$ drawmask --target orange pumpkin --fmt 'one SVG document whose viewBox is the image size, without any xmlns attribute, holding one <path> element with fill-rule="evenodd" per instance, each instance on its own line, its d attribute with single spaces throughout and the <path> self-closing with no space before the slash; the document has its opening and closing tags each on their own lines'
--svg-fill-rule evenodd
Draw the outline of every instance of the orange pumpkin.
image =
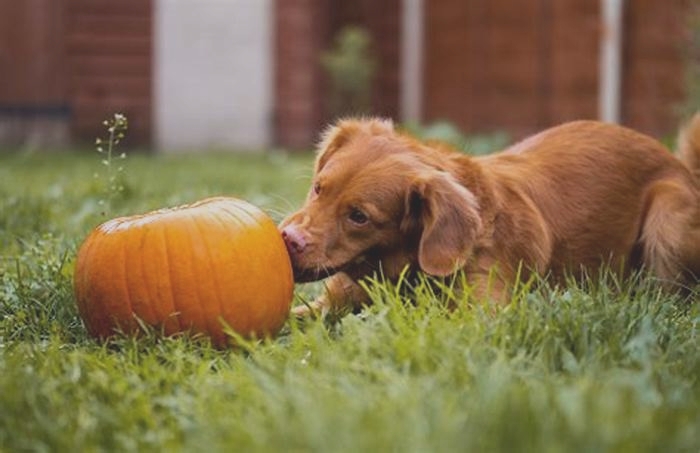
<svg viewBox="0 0 700 453">
<path fill-rule="evenodd" d="M 218 197 L 203 200 L 193 204 L 129 217 L 116 218 L 97 227 L 79 248 L 74 277 L 74 289 L 79 313 L 91 335 L 103 339 L 117 331 L 138 332 L 138 318 L 147 324 L 163 330 L 165 334 L 189 331 L 209 335 L 215 345 L 227 345 L 224 323 L 241 335 L 258 337 L 276 334 L 287 318 L 293 294 L 293 278 L 290 260 L 284 243 L 274 222 L 261 210 L 246 202 L 231 198 Z"/>
</svg>

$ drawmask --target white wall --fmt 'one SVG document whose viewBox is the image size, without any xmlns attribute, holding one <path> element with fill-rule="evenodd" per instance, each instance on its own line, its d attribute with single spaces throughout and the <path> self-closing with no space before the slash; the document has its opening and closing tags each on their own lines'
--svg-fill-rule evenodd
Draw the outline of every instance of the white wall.
<svg viewBox="0 0 700 453">
<path fill-rule="evenodd" d="M 271 137 L 273 60 L 272 51 L 272 0 L 156 0 L 154 15 L 154 121 L 157 146 L 162 151 L 195 151 L 216 148 L 260 148 L 269 144 Z"/>
<path fill-rule="evenodd" d="M 423 73 L 424 13 L 424 0 L 402 0 L 401 37 L 400 75 L 401 79 L 400 104 L 401 120 L 418 123 L 422 120 Z"/>
</svg>

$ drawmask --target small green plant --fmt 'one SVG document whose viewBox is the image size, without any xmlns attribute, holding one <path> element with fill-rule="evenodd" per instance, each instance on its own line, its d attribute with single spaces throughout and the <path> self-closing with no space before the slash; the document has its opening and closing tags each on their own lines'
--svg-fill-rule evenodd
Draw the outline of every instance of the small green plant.
<svg viewBox="0 0 700 453">
<path fill-rule="evenodd" d="M 105 217 L 111 214 L 114 200 L 119 196 L 123 194 L 125 190 L 125 186 L 123 178 L 124 167 L 115 163 L 117 161 L 124 161 L 126 158 L 126 153 L 116 154 L 116 147 L 125 136 L 128 126 L 128 120 L 126 116 L 119 113 L 115 113 L 112 118 L 103 121 L 103 124 L 106 128 L 108 134 L 106 138 L 97 138 L 95 142 L 97 152 L 104 156 L 101 162 L 105 169 L 104 175 L 105 185 L 105 198 L 99 201 L 101 208 L 101 215 Z M 95 179 L 100 178 L 100 173 L 95 173 Z"/>
<path fill-rule="evenodd" d="M 403 126 L 406 131 L 418 138 L 425 141 L 434 141 L 447 143 L 459 150 L 471 155 L 483 155 L 504 149 L 511 141 L 509 135 L 504 132 L 496 132 L 484 134 L 473 134 L 467 135 L 460 130 L 455 124 L 445 120 L 438 120 L 428 124 L 408 123 Z"/>
<path fill-rule="evenodd" d="M 321 65 L 329 76 L 331 85 L 331 93 L 329 99 L 330 114 L 334 116 L 341 116 L 347 114 L 356 114 L 367 113 L 371 107 L 371 96 L 372 84 L 377 65 L 375 60 L 371 53 L 372 40 L 368 32 L 361 27 L 345 27 L 338 33 L 333 48 L 321 55 Z"/>
</svg>

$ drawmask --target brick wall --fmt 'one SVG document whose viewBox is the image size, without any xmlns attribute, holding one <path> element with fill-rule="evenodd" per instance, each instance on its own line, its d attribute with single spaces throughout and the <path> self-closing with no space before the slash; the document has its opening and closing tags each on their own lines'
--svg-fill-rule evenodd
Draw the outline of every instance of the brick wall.
<svg viewBox="0 0 700 453">
<path fill-rule="evenodd" d="M 275 142 L 284 146 L 295 148 L 307 147 L 314 141 L 316 133 L 323 122 L 323 106 L 322 89 L 324 82 L 319 60 L 319 55 L 330 36 L 330 28 L 328 20 L 328 4 L 323 0 L 276 0 L 275 9 L 275 62 L 276 68 L 274 84 L 274 120 Z"/>
<path fill-rule="evenodd" d="M 366 113 L 383 116 L 396 117 L 399 110 L 399 91 L 400 87 L 399 74 L 400 61 L 401 9 L 401 0 L 357 0 L 350 2 L 335 2 L 330 10 L 331 16 L 331 33 L 335 33 L 347 26 L 357 26 L 365 28 L 372 38 L 371 52 L 377 64 L 376 72 L 372 88 L 372 94 L 371 111 Z M 331 44 L 327 41 L 326 48 Z"/>
<path fill-rule="evenodd" d="M 596 118 L 598 114 L 598 90 L 600 23 L 599 1 L 586 0 L 523 0 L 516 2 L 505 0 L 447 0 L 439 2 L 426 2 L 426 41 L 424 101 L 426 120 L 449 119 L 467 131 L 507 130 L 515 136 L 521 136 L 551 125 L 578 118 Z M 674 108 L 683 98 L 683 73 L 684 19 L 690 0 L 663 2 L 652 0 L 637 0 L 626 3 L 624 22 L 621 122 L 657 136 L 675 131 L 678 121 Z"/>
<path fill-rule="evenodd" d="M 64 42 L 61 38 L 63 29 L 63 8 L 53 0 L 27 0 L 20 2 L 9 0 L 0 0 L 0 105 L 32 105 L 61 104 L 65 102 L 65 87 Z"/>
<path fill-rule="evenodd" d="M 63 33 L 64 18 L 62 4 L 52 0 L 27 0 L 19 2 L 12 0 L 0 0 L 0 145 L 36 147 L 51 143 L 64 145 L 68 140 L 69 111 L 66 94 L 67 79 Z"/>
<path fill-rule="evenodd" d="M 427 120 L 449 119 L 466 131 L 485 131 L 503 129 L 522 135 L 565 120 L 584 117 L 595 117 L 597 109 L 598 2 L 583 1 L 525 0 L 518 2 L 506 0 L 473 0 L 469 2 L 450 1 L 426 3 L 426 13 L 424 115 Z"/>
<path fill-rule="evenodd" d="M 507 130 L 518 136 L 570 119 L 597 117 L 598 93 L 599 1 L 587 0 L 455 0 L 425 1 L 425 23 L 423 115 L 425 120 L 448 119 L 467 131 Z M 54 114 L 69 119 L 72 138 L 88 141 L 103 133 L 101 120 L 120 110 L 130 117 L 129 142 L 149 145 L 152 139 L 153 0 L 0 0 L 0 106 L 7 112 Z M 329 48 L 336 33 L 347 24 L 363 25 L 372 35 L 379 68 L 372 90 L 372 113 L 396 118 L 399 109 L 401 14 L 401 0 L 358 0 L 350 2 L 327 0 L 274 0 L 274 142 L 294 148 L 308 147 L 331 117 L 328 112 L 328 84 L 319 62 L 321 52 Z M 675 107 L 683 98 L 686 12 L 694 0 L 659 1 L 639 0 L 625 2 L 622 123 L 660 136 L 676 129 Z"/>
<path fill-rule="evenodd" d="M 627 3 L 628 7 L 624 19 L 626 28 L 623 58 L 623 102 L 621 112 L 623 121 L 633 127 L 660 135 L 674 132 L 678 126 L 677 108 L 684 95 L 684 64 L 683 55 L 686 50 L 687 22 L 687 13 L 692 2 L 688 0 L 676 0 L 672 2 L 662 2 L 651 0 L 636 0 Z"/>
<path fill-rule="evenodd" d="M 547 115 L 544 121 L 536 126 L 544 127 L 563 122 L 583 118 L 590 119 L 598 117 L 598 88 L 600 33 L 600 1 L 573 0 L 565 2 L 546 0 L 552 13 L 546 19 L 549 23 L 549 33 L 544 40 L 547 47 L 547 62 L 543 74 L 551 83 L 551 90 L 544 93 Z"/>
<path fill-rule="evenodd" d="M 128 143 L 150 144 L 152 123 L 151 112 L 152 20 L 152 0 L 64 0 L 66 11 L 66 51 L 68 58 L 68 82 L 67 95 L 72 111 L 71 129 L 73 137 L 79 140 L 92 141 L 95 137 L 104 135 L 104 128 L 100 122 L 118 112 L 126 114 L 129 120 Z"/>
<path fill-rule="evenodd" d="M 378 68 L 372 89 L 372 110 L 366 113 L 395 117 L 398 111 L 399 69 L 400 0 L 359 0 L 351 2 L 339 2 L 331 0 L 277 0 L 275 7 L 275 52 L 276 70 L 274 87 L 275 91 L 275 142 L 281 145 L 293 148 L 308 148 L 317 138 L 320 129 L 333 119 L 329 112 L 329 83 L 320 64 L 320 54 L 331 47 L 336 33 L 347 25 L 361 25 L 372 35 L 373 46 L 372 51 L 377 60 Z"/>
</svg>

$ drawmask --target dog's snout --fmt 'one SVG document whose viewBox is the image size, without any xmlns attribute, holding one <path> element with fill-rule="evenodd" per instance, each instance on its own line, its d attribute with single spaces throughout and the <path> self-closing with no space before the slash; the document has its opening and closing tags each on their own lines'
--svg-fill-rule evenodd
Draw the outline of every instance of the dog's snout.
<svg viewBox="0 0 700 453">
<path fill-rule="evenodd" d="M 284 227 L 281 233 L 290 254 L 299 254 L 303 252 L 306 247 L 306 241 L 303 234 L 295 225 L 289 225 Z"/>
</svg>

